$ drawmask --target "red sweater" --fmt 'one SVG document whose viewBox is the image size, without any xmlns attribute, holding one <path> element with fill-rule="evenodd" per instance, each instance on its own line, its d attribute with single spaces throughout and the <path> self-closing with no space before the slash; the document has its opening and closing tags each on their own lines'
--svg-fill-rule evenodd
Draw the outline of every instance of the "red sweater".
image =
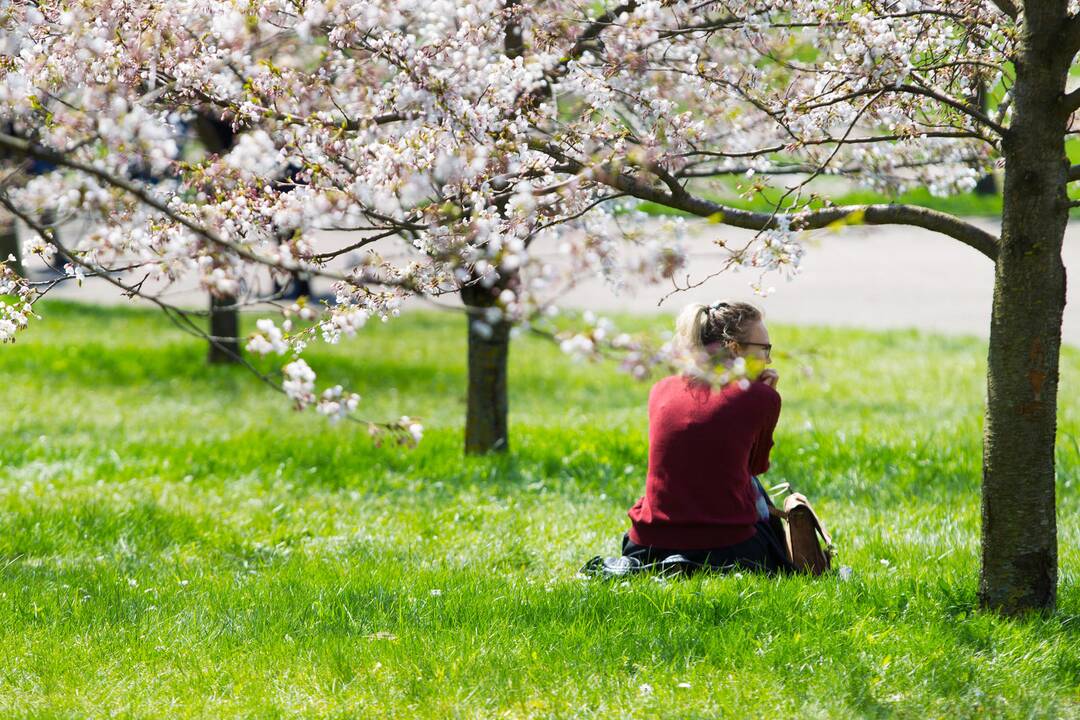
<svg viewBox="0 0 1080 720">
<path fill-rule="evenodd" d="M 680 375 L 663 378 L 654 385 L 649 395 L 649 463 L 645 493 L 627 513 L 632 521 L 629 539 L 638 544 L 677 550 L 720 548 L 744 541 L 754 535 L 756 492 L 749 477 L 768 470 L 772 436 L 782 404 L 777 390 L 757 380 L 744 389 L 737 382 L 717 389 Z"/>
</svg>

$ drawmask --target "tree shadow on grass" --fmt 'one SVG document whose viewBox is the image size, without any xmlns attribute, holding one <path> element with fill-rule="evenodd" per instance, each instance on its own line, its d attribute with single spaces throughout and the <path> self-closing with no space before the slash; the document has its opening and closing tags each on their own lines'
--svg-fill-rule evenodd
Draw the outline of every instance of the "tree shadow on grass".
<svg viewBox="0 0 1080 720">
<path fill-rule="evenodd" d="M 641 428 L 624 426 L 583 430 L 518 425 L 510 452 L 478 456 L 464 456 L 460 428 L 431 428 L 417 448 L 400 447 L 391 441 L 375 447 L 363 427 L 276 426 L 265 423 L 232 431 L 224 437 L 164 431 L 112 445 L 116 453 L 87 458 L 87 449 L 77 445 L 49 449 L 50 458 L 59 461 L 68 456 L 92 465 L 96 477 L 154 476 L 166 481 L 187 481 L 198 485 L 236 478 L 253 478 L 270 489 L 284 482 L 301 491 L 352 490 L 370 494 L 419 491 L 452 494 L 464 486 L 499 492 L 545 492 L 601 495 L 630 499 L 643 493 L 648 469 L 648 445 Z M 860 440 L 816 447 L 781 434 L 774 449 L 772 468 L 761 479 L 767 487 L 785 480 L 815 501 L 845 501 L 885 508 L 913 502 L 964 503 L 979 495 L 979 458 L 977 445 L 954 450 L 931 441 L 916 443 Z M 25 447 L 20 462 L 33 462 L 37 456 Z"/>
<path fill-rule="evenodd" d="M 156 555 L 168 548 L 198 542 L 206 535 L 205 519 L 195 515 L 170 510 L 153 501 L 145 500 L 129 505 L 116 506 L 104 500 L 92 499 L 85 502 L 66 501 L 62 506 L 27 503 L 5 509 L 4 531 L 0 536 L 0 562 L 20 558 L 61 557 L 73 551 L 89 556 L 100 555 L 131 557 L 147 554 Z"/>
</svg>

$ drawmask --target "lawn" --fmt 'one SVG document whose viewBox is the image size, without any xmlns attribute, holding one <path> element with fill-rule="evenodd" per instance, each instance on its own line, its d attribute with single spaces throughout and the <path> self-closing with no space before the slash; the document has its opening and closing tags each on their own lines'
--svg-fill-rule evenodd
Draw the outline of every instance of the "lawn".
<svg viewBox="0 0 1080 720">
<path fill-rule="evenodd" d="M 361 414 L 374 419 L 421 415 L 428 429 L 420 447 L 374 446 L 364 427 L 297 413 L 243 370 L 204 366 L 204 347 L 150 311 L 100 309 L 53 303 L 17 345 L 0 348 L 6 426 L 0 452 L 0 718 L 345 718 L 1080 717 L 1079 457 L 1080 353 L 1068 348 L 1063 359 L 1058 485 L 1061 577 L 1057 613 L 1012 621 L 977 612 L 980 446 L 986 342 L 916 333 L 771 327 L 784 402 L 767 485 L 785 481 L 812 497 L 833 533 L 851 580 L 716 575 L 669 581 L 645 576 L 618 583 L 581 580 L 576 571 L 593 554 L 616 554 L 627 509 L 643 489 L 647 453 L 644 385 L 605 365 L 577 364 L 538 338 L 515 339 L 511 366 L 512 452 L 505 457 L 463 458 L 460 450 L 464 404 L 464 320 L 453 315 L 415 314 L 366 328 L 358 338 L 338 348 L 313 347 L 308 360 L 326 382 L 342 382 L 362 394 Z M 623 318 L 626 325 L 663 332 L 671 319 Z"/>
</svg>

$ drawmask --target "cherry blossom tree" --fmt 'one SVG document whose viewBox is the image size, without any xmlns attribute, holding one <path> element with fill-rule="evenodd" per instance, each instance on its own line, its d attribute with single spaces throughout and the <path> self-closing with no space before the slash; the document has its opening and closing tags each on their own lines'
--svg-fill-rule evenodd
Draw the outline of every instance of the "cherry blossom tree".
<svg viewBox="0 0 1080 720">
<path fill-rule="evenodd" d="M 1066 82 L 1080 44 L 1080 18 L 1067 0 L 763 0 L 523 3 L 516 0 L 229 0 L 13 2 L 1 8 L 0 102 L 12 132 L 0 133 L 7 171 L 0 183 L 0 203 L 35 232 L 24 255 L 66 253 L 71 278 L 94 274 L 157 303 L 182 326 L 196 333 L 195 318 L 146 288 L 195 273 L 209 292 L 240 305 L 266 303 L 265 283 L 300 270 L 332 280 L 337 302 L 327 307 L 279 303 L 280 320 L 261 319 L 246 348 L 285 357 L 282 384 L 264 375 L 299 407 L 314 406 L 333 418 L 355 417 L 359 399 L 340 386 L 321 391 L 301 352 L 314 338 L 336 343 L 372 318 L 391 319 L 407 297 L 461 296 L 468 319 L 470 389 L 465 448 L 480 451 L 507 447 L 506 358 L 514 328 L 544 333 L 561 294 L 582 276 L 600 273 L 616 288 L 635 282 L 671 281 L 685 269 L 684 220 L 675 221 L 662 239 L 643 236 L 631 221 L 635 203 L 647 200 L 714 224 L 728 266 L 795 272 L 802 254 L 799 232 L 845 223 L 900 224 L 925 228 L 964 243 L 996 264 L 984 446 L 981 602 L 1007 612 L 1054 605 L 1057 573 L 1054 456 L 1059 348 L 1065 277 L 1060 251 L 1069 209 L 1068 182 L 1080 179 L 1064 152 L 1080 97 Z M 918 186 L 939 194 L 968 190 L 995 168 L 1004 167 L 1004 208 L 1000 237 L 946 213 L 901 203 L 836 207 L 821 188 L 840 179 L 894 195 Z M 667 347 L 653 348 L 597 319 L 587 331 L 555 336 L 571 354 L 620 353 L 625 367 L 641 377 L 656 362 L 678 362 Z M 229 151 L 194 161 L 178 152 L 179 128 L 208 109 L 240 133 Z M 5 268 L 2 280 L 13 300 L 0 308 L 0 332 L 6 340 L 33 318 L 33 303 L 47 290 Z M 47 209 L 94 219 L 95 230 L 65 248 L 40 218 Z M 734 183 L 746 196 L 769 202 L 769 212 L 742 211 L 713 199 Z M 554 268 L 530 251 L 544 238 L 561 244 L 570 263 Z M 405 418 L 370 427 L 417 439 L 421 426 Z M 315 242 L 317 232 L 330 229 L 351 232 L 351 239 L 326 249 Z M 21 171 L 32 159 L 54 164 L 56 171 L 27 179 Z M 727 224 L 756 231 L 749 244 L 723 239 Z M 410 251 L 404 260 L 386 255 L 383 244 L 395 238 Z"/>
<path fill-rule="evenodd" d="M 209 327 L 208 362 L 212 364 L 236 364 L 240 362 L 241 352 L 239 338 L 240 317 L 235 296 L 211 293 L 209 301 Z M 223 154 L 232 148 L 235 140 L 235 133 L 230 123 L 220 119 L 212 112 L 202 112 L 194 116 L 191 126 L 203 149 L 210 153 Z"/>
</svg>

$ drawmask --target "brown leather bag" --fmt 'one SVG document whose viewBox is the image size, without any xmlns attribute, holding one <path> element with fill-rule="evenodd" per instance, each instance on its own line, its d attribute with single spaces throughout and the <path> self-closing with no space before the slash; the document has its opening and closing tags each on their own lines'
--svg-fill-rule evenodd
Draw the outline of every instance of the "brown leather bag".
<svg viewBox="0 0 1080 720">
<path fill-rule="evenodd" d="M 830 569 L 833 551 L 831 538 L 805 496 L 794 492 L 785 499 L 783 511 L 772 507 L 772 514 L 785 520 L 785 536 L 788 555 L 796 572 L 819 576 Z M 820 545 L 818 535 L 824 540 L 825 548 Z"/>
</svg>

